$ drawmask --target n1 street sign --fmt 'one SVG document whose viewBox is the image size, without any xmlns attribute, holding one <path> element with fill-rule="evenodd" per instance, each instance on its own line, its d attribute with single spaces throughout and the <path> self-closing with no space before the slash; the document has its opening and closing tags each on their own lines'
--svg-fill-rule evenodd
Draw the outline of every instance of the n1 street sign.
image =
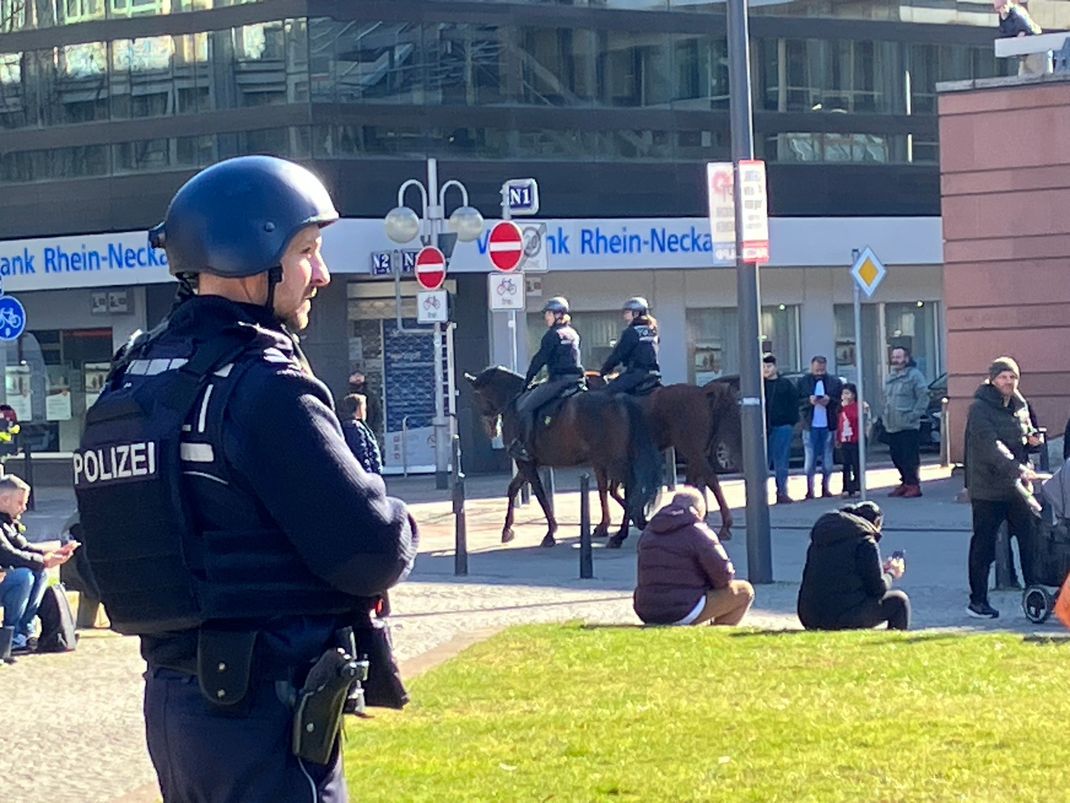
<svg viewBox="0 0 1070 803">
<path fill-rule="evenodd" d="M 511 215 L 525 216 L 536 215 L 539 210 L 539 194 L 537 181 L 531 177 L 523 179 L 510 179 L 505 182 L 502 192 L 504 202 Z"/>
<path fill-rule="evenodd" d="M 432 291 L 441 287 L 445 280 L 446 272 L 446 261 L 443 252 L 434 246 L 427 246 L 420 250 L 416 257 L 415 273 L 418 283 L 426 290 Z"/>
<path fill-rule="evenodd" d="M 742 208 L 743 261 L 761 263 L 769 261 L 769 235 L 765 170 L 765 162 L 758 160 L 741 160 L 739 166 Z M 713 250 L 717 260 L 735 259 L 735 209 L 733 191 L 734 180 L 732 162 L 707 163 L 708 204 Z"/>
<path fill-rule="evenodd" d="M 493 227 L 488 239 L 487 251 L 493 265 L 497 270 L 507 272 L 515 270 L 524 257 L 524 241 L 523 234 L 519 226 L 511 221 L 500 221 Z"/>
<path fill-rule="evenodd" d="M 856 284 L 867 297 L 871 297 L 887 273 L 886 268 L 868 245 L 856 258 L 851 269 L 851 274 Z"/>
<path fill-rule="evenodd" d="M 26 327 L 26 315 L 22 304 L 15 298 L 11 296 L 0 296 L 0 341 L 15 341 L 23 333 Z"/>
<path fill-rule="evenodd" d="M 489 282 L 488 295 L 490 311 L 523 311 L 525 307 L 525 300 L 526 296 L 524 275 L 518 271 L 513 273 L 492 273 L 488 275 Z"/>
<path fill-rule="evenodd" d="M 444 290 L 434 290 L 430 291 L 417 291 L 417 322 L 421 324 L 438 323 L 448 323 L 448 292 Z"/>
</svg>

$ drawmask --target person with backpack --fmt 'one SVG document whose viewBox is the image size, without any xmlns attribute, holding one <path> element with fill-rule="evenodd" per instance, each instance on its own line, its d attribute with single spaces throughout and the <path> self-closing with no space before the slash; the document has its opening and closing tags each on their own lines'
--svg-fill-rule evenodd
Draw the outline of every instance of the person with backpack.
<svg viewBox="0 0 1070 803">
<path fill-rule="evenodd" d="M 4 578 L 0 583 L 0 603 L 3 607 L 3 626 L 14 628 L 11 649 L 12 654 L 31 652 L 35 620 L 47 587 L 47 569 L 61 565 L 69 560 L 78 546 L 77 542 L 71 542 L 56 550 L 49 550 L 29 543 L 24 534 L 25 529 L 19 519 L 27 507 L 31 487 L 17 476 L 8 475 L 0 478 L 0 566 L 6 569 Z"/>
</svg>

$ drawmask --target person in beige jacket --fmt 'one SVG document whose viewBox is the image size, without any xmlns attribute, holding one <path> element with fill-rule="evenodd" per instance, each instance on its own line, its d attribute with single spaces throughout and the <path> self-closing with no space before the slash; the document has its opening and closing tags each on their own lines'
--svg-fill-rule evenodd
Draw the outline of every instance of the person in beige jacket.
<svg viewBox="0 0 1070 803">
<path fill-rule="evenodd" d="M 685 487 L 652 518 L 638 542 L 638 582 L 633 597 L 633 608 L 643 623 L 688 625 L 695 624 L 738 625 L 754 600 L 754 589 L 747 581 L 735 579 L 735 570 L 724 548 L 714 533 L 704 522 L 706 507 L 701 493 L 695 488 Z"/>
</svg>

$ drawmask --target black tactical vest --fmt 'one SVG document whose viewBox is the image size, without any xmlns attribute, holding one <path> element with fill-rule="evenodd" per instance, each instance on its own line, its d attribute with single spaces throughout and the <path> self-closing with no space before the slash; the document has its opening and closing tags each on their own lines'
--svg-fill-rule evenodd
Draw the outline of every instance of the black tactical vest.
<svg viewBox="0 0 1070 803">
<path fill-rule="evenodd" d="M 85 556 L 96 591 L 107 609 L 113 629 L 125 634 L 148 635 L 191 629 L 211 620 L 266 619 L 278 615 L 336 613 L 351 609 L 356 599 L 332 588 L 308 571 L 281 529 L 254 525 L 240 531 L 200 531 L 186 479 L 202 466 L 223 460 L 219 429 L 227 399 L 245 371 L 270 355 L 260 342 L 266 331 L 250 324 L 236 324 L 194 349 L 190 339 L 164 337 L 131 349 L 88 414 L 81 447 L 74 455 L 74 474 Z M 222 494 L 239 490 L 221 487 Z"/>
</svg>

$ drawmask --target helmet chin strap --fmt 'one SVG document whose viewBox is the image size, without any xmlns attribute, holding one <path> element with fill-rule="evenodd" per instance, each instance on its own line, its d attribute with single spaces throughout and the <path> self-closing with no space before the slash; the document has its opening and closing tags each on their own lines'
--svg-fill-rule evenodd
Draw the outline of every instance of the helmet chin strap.
<svg viewBox="0 0 1070 803">
<path fill-rule="evenodd" d="M 277 266 L 270 269 L 267 274 L 268 280 L 268 285 L 267 298 L 265 304 L 265 308 L 273 314 L 275 314 L 274 307 L 275 290 L 277 285 L 282 282 L 282 266 Z"/>
</svg>

